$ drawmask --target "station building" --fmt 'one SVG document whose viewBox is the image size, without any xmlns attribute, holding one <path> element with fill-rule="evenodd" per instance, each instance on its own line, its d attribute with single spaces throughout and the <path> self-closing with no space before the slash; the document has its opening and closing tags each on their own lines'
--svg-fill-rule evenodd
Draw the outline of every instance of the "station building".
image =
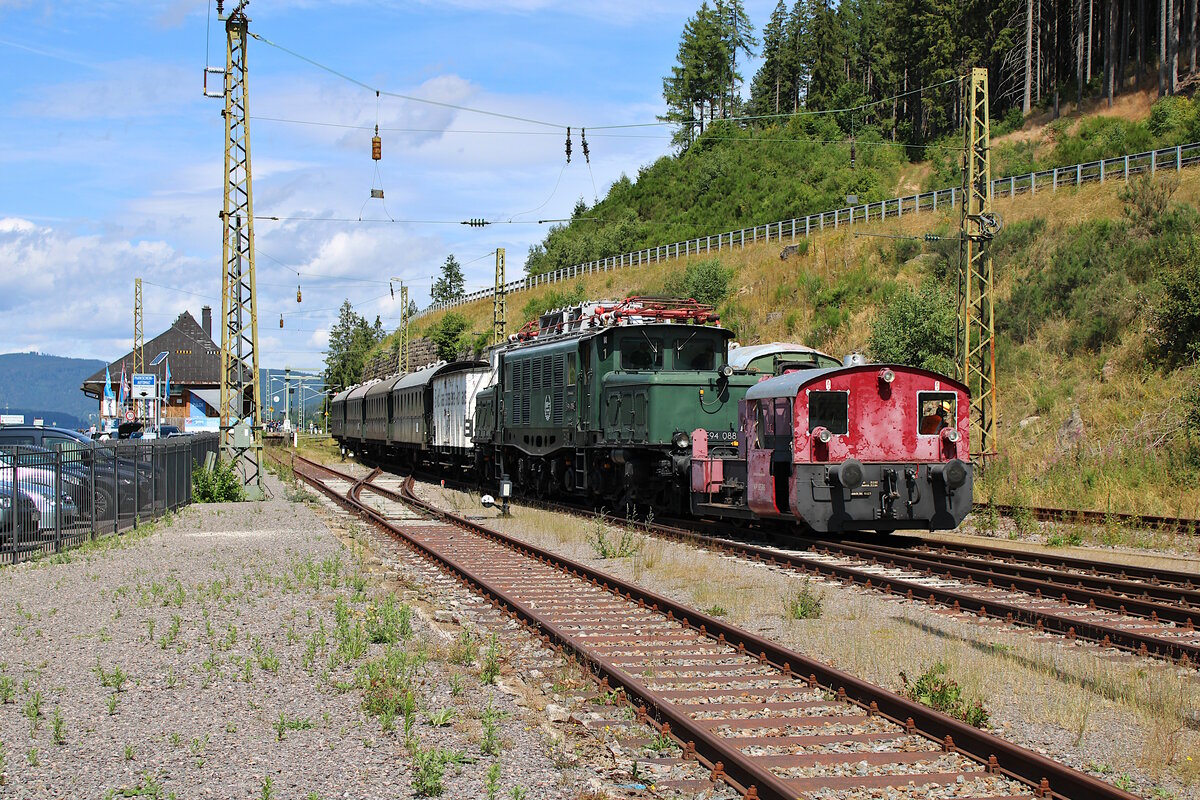
<svg viewBox="0 0 1200 800">
<path fill-rule="evenodd" d="M 219 424 L 221 355 L 219 346 L 212 340 L 212 309 L 208 306 L 203 306 L 200 323 L 187 311 L 181 314 L 166 331 L 143 343 L 144 371 L 155 375 L 161 387 L 169 364 L 170 373 L 170 394 L 163 406 L 163 424 L 176 426 L 185 431 L 218 431 Z M 107 366 L 113 398 L 120 398 L 122 372 L 127 378 L 126 408 L 118 408 L 116 399 L 105 399 L 105 370 L 101 369 L 83 382 L 81 389 L 88 396 L 98 400 L 103 429 L 114 427 L 131 403 L 128 398 L 128 388 L 134 368 L 134 354 L 132 350 Z M 169 355 L 157 366 L 151 367 L 149 363 L 164 351 Z"/>
</svg>

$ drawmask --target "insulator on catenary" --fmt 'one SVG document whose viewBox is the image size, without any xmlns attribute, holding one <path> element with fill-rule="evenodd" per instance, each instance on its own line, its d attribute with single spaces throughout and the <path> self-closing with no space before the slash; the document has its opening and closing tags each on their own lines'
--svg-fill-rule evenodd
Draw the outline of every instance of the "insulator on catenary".
<svg viewBox="0 0 1200 800">
<path fill-rule="evenodd" d="M 301 287 L 298 283 L 296 297 L 296 303 L 302 303 L 302 298 Z"/>
<path fill-rule="evenodd" d="M 283 315 L 281 314 L 279 322 L 279 327 L 282 329 L 284 326 L 284 322 Z"/>
<path fill-rule="evenodd" d="M 586 163 L 590 164 L 590 158 L 589 147 L 586 138 L 586 129 L 581 129 L 581 142 L 582 150 Z"/>
<path fill-rule="evenodd" d="M 568 126 L 565 146 L 566 160 L 568 164 L 570 163 L 572 151 L 571 134 L 571 128 Z"/>
<path fill-rule="evenodd" d="M 376 161 L 381 160 L 381 140 L 379 133 L 378 124 L 375 127 L 375 134 L 372 138 L 372 159 Z"/>
</svg>

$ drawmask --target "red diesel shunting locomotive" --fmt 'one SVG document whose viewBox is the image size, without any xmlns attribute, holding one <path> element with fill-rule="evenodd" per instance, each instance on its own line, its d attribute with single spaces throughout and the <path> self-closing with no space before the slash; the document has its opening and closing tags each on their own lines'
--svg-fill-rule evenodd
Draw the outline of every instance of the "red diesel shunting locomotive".
<svg viewBox="0 0 1200 800">
<path fill-rule="evenodd" d="M 972 472 L 969 460 L 969 396 L 965 386 L 945 376 L 917 368 L 865 363 L 851 356 L 844 367 L 798 371 L 765 380 L 750 389 L 740 405 L 737 458 L 710 456 L 706 431 L 693 433 L 692 511 L 699 516 L 794 520 L 818 532 L 865 530 L 889 532 L 899 529 L 953 529 L 971 509 Z"/>
</svg>

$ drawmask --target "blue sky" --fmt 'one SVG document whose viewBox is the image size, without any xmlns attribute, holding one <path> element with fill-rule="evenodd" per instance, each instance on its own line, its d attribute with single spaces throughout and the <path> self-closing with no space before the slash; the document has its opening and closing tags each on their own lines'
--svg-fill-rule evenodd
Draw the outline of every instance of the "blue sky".
<svg viewBox="0 0 1200 800">
<path fill-rule="evenodd" d="M 205 0 L 128 3 L 0 0 L 0 279 L 0 352 L 35 350 L 67 356 L 113 359 L 132 344 L 133 278 L 144 278 L 147 339 L 164 329 L 178 313 L 220 303 L 223 144 L 222 101 L 201 95 L 203 66 L 224 66 L 224 29 Z M 321 367 L 327 332 L 344 297 L 392 329 L 399 310 L 388 294 L 387 278 L 403 277 L 420 305 L 427 303 L 430 280 L 450 252 L 465 265 L 468 289 L 491 284 L 494 248 L 507 248 L 509 279 L 520 275 L 529 246 L 545 237 L 546 225 L 514 224 L 482 228 L 373 220 L 543 219 L 567 216 L 580 196 L 590 202 L 616 179 L 670 151 L 667 129 L 654 128 L 590 134 L 591 170 L 583 160 L 577 132 L 571 164 L 564 169 L 563 135 L 544 127 L 382 97 L 254 39 L 248 48 L 255 213 L 260 216 L 362 218 L 368 222 L 256 222 L 261 362 L 266 367 Z M 398 93 L 579 127 L 648 122 L 662 111 L 661 80 L 673 63 L 681 28 L 699 1 L 631 0 L 584 4 L 551 0 L 495 0 L 283 2 L 253 0 L 248 9 L 253 33 L 372 86 Z M 341 126 L 374 126 L 423 130 L 419 132 L 384 131 L 379 180 L 370 157 L 370 131 Z M 746 8 L 760 29 L 773 4 L 751 1 Z M 369 198 L 372 186 L 383 186 L 386 206 Z M 294 302 L 297 282 L 303 287 L 303 304 Z"/>
</svg>

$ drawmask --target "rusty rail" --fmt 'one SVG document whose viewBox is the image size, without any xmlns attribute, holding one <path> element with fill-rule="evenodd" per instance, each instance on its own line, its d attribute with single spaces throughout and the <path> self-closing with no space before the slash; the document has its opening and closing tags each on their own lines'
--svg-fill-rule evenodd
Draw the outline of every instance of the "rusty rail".
<svg viewBox="0 0 1200 800">
<path fill-rule="evenodd" d="M 683 744 L 685 755 L 691 750 L 721 778 L 749 797 L 795 798 L 797 781 L 785 782 L 678 709 L 594 648 L 548 620 L 533 607 L 482 579 L 476 568 L 423 543 L 408 529 L 394 526 L 360 499 L 365 489 L 420 509 L 458 528 L 579 579 L 645 609 L 650 609 L 693 634 L 751 656 L 790 680 L 807 674 L 806 684 L 827 689 L 837 697 L 893 723 L 906 731 L 940 744 L 944 752 L 961 754 L 983 766 L 989 774 L 999 773 L 1017 779 L 1039 797 L 1094 798 L 1101 800 L 1129 800 L 1133 796 L 1112 786 L 782 646 L 615 577 L 489 529 L 471 520 L 434 508 L 413 495 L 410 478 L 400 493 L 370 483 L 379 470 L 360 480 L 301 458 L 307 464 L 296 474 L 350 510 L 368 518 L 428 558 L 460 576 L 545 637 L 574 652 L 603 677 L 646 705 L 651 715 L 668 725 L 662 729 Z M 309 466 L 353 485 L 344 497 L 305 471 Z M 920 775 L 887 776 L 919 779 Z"/>
</svg>

